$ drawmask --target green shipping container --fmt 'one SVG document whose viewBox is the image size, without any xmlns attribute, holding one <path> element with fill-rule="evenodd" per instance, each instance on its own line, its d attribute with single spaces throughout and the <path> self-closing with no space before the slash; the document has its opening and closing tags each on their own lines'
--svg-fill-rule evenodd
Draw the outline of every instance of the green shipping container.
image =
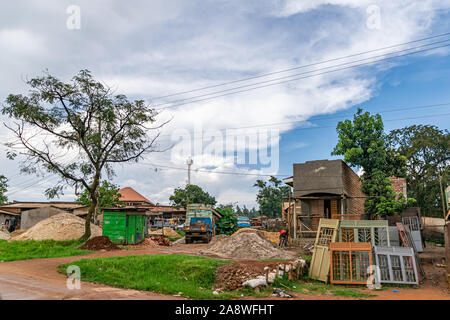
<svg viewBox="0 0 450 320">
<path fill-rule="evenodd" d="M 108 211 L 103 212 L 103 230 L 102 235 L 108 237 L 113 243 L 120 244 L 137 244 L 143 241 L 145 229 L 145 215 L 138 212 L 129 210 L 115 211 Z"/>
</svg>

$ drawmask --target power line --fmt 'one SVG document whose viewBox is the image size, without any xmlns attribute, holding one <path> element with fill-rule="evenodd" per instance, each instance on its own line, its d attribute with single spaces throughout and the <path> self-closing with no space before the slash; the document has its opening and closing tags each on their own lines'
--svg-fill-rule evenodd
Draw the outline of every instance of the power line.
<svg viewBox="0 0 450 320">
<path fill-rule="evenodd" d="M 220 131 L 235 130 L 256 128 L 277 126 L 282 125 L 298 123 L 304 122 L 309 120 L 314 121 L 319 121 L 333 119 L 340 119 L 346 116 L 351 116 L 351 114 L 343 114 L 345 115 L 333 116 L 321 116 L 318 118 L 301 120 L 280 122 L 274 123 L 259 124 L 248 126 L 227 128 L 212 130 L 202 131 L 202 133 L 206 133 Z M 383 114 L 386 113 L 402 111 L 418 109 L 426 108 L 430 108 L 450 105 L 450 102 L 443 103 L 408 107 L 386 107 L 385 110 L 379 110 L 377 111 L 373 110 L 369 110 L 373 113 L 379 113 Z M 163 136 L 171 137 L 171 134 L 163 134 L 158 137 L 165 137 Z M 194 131 L 189 131 L 190 134 L 194 133 Z M 311 117 L 318 117 L 313 115 Z M 168 140 L 161 140 L 164 141 L 170 141 Z"/>
<path fill-rule="evenodd" d="M 298 121 L 275 123 L 262 125 L 258 125 L 243 127 L 228 128 L 220 129 L 215 130 L 218 131 L 225 132 L 228 130 L 235 130 L 253 128 L 272 126 L 279 125 L 284 125 L 292 123 L 296 123 L 305 121 L 307 120 Z M 428 108 L 441 106 L 450 105 L 450 101 L 449 103 L 445 103 L 432 105 L 419 106 L 407 108 L 407 107 L 394 110 L 378 111 L 376 112 L 382 114 L 386 113 L 394 112 L 424 108 Z M 425 118 L 439 116 L 446 116 L 449 114 L 430 114 L 423 116 L 409 118 L 389 119 L 382 121 L 392 121 L 405 120 Z M 294 128 L 287 131 L 296 131 L 316 129 L 325 128 L 335 128 L 337 125 L 331 125 L 329 126 L 314 126 L 308 127 Z M 318 120 L 339 119 L 346 117 L 346 115 L 339 116 L 333 116 L 314 119 L 314 121 Z M 233 134 L 233 137 L 246 136 L 258 135 L 260 132 L 248 132 L 250 133 L 237 134 Z M 208 130 L 210 131 L 202 131 L 202 136 L 194 137 L 195 140 L 203 139 L 203 134 L 208 132 L 212 133 L 216 131 Z M 159 140 L 159 142 L 175 142 L 172 140 L 165 139 L 167 140 Z M 195 131 L 189 131 L 190 134 L 195 134 Z M 159 136 L 172 136 L 169 134 L 164 135 Z"/>
<path fill-rule="evenodd" d="M 205 98 L 189 101 L 183 103 L 175 104 L 170 106 L 159 108 L 155 108 L 155 110 L 161 110 L 173 108 L 181 106 L 198 102 L 208 101 L 214 99 L 231 95 L 268 87 L 305 79 L 335 72 L 354 68 L 372 64 L 378 62 L 406 56 L 419 53 L 426 52 L 432 50 L 446 47 L 450 46 L 450 43 L 445 45 L 437 46 L 436 47 L 420 50 L 399 55 L 392 57 L 388 57 L 368 62 L 345 67 L 327 71 L 305 76 L 272 83 L 267 84 L 246 89 L 234 91 Z M 196 97 L 186 98 L 185 100 L 193 99 Z M 322 69 L 318 69 L 310 72 L 316 72 Z M 230 89 L 224 90 L 221 92 L 229 91 Z M 210 94 L 220 93 L 221 91 L 216 92 Z M 232 89 L 239 89 L 239 87 L 236 87 Z"/>
<path fill-rule="evenodd" d="M 444 33 L 437 35 L 411 41 L 371 50 L 366 51 L 341 57 L 313 63 L 276 71 L 259 75 L 236 80 L 208 86 L 203 87 L 182 92 L 175 93 L 153 98 L 153 100 L 157 100 L 169 97 L 195 92 L 218 87 L 227 85 L 246 81 L 260 78 L 291 71 L 313 66 L 344 59 L 370 53 L 389 49 L 423 41 L 445 36 L 450 35 L 450 33 Z"/>
<path fill-rule="evenodd" d="M 291 176 L 290 175 L 282 174 L 272 174 L 274 175 L 266 174 L 249 173 L 237 172 L 215 171 L 200 169 L 195 169 L 196 172 L 208 173 L 225 174 L 232 175 L 253 176 L 270 177 L 268 176 L 281 177 Z M 403 118 L 391 119 L 382 120 L 386 122 L 395 121 L 410 120 L 422 118 L 437 117 L 449 116 L 450 113 L 446 113 L 444 114 L 429 115 L 414 117 Z M 36 185 L 41 184 L 50 180 L 59 177 L 54 175 L 53 177 L 49 177 L 43 180 L 39 180 L 24 188 L 7 193 L 8 196 L 30 188 Z M 158 168 L 158 167 L 163 168 L 178 170 L 188 170 L 185 168 L 174 167 L 163 165 L 156 165 L 149 163 L 141 162 L 141 164 L 148 165 Z M 334 128 L 335 125 L 331 126 L 319 126 L 315 127 L 301 128 L 294 129 L 291 131 L 312 129 L 330 128 Z M 76 156 L 72 161 L 76 159 Z"/>
<path fill-rule="evenodd" d="M 34 186 L 39 184 L 40 185 L 44 183 L 44 182 L 48 182 L 55 179 L 55 178 L 59 178 L 56 176 L 51 176 L 49 177 L 42 180 L 43 179 L 41 179 L 29 185 L 13 191 L 7 193 L 5 194 L 9 197 L 14 194 L 21 192 L 30 188 Z M 18 186 L 14 186 L 13 188 L 19 188 Z"/>
<path fill-rule="evenodd" d="M 217 171 L 208 170 L 200 169 L 193 170 L 196 172 L 214 174 L 236 175 L 245 176 L 250 176 L 269 177 L 273 176 L 274 177 L 288 177 L 293 174 L 265 174 L 237 172 Z M 43 183 L 58 177 L 54 176 L 55 177 L 50 177 L 46 179 L 37 181 L 19 190 L 12 191 L 7 193 L 8 197 L 19 192 L 26 190 L 36 185 L 44 184 Z M 183 170 L 185 171 L 189 169 L 184 168 L 161 165 L 160 164 L 156 165 L 149 163 L 141 162 L 141 164 L 147 165 L 151 166 L 155 168 L 160 168 L 178 170 Z M 388 119 L 383 121 L 391 121 L 408 120 L 421 118 L 434 117 L 433 115 L 431 116 L 426 116 L 405 118 L 393 119 Z M 330 128 L 336 126 L 324 126 L 320 127 L 302 128 L 304 129 L 309 129 Z M 450 113 L 445 114 L 435 115 L 436 116 L 449 116 Z"/>
<path fill-rule="evenodd" d="M 34 186 L 39 184 L 39 185 L 44 183 L 55 179 L 60 177 L 56 174 L 52 175 L 54 176 L 50 175 L 44 179 L 40 179 L 27 186 L 20 189 L 9 192 L 6 193 L 8 197 L 13 194 L 15 194 L 24 190 L 26 190 Z M 78 155 L 76 155 L 76 156 L 66 162 L 62 163 L 62 165 L 67 165 L 72 162 L 76 160 L 78 157 Z M 11 187 L 16 188 L 18 188 L 22 186 L 23 184 L 23 182 Z"/>
<path fill-rule="evenodd" d="M 238 172 L 218 171 L 200 169 L 196 169 L 193 171 L 197 172 L 215 174 L 241 175 L 246 176 L 267 176 L 282 177 L 291 176 L 284 174 L 258 174 Z M 383 120 L 386 121 L 396 121 L 416 119 L 423 118 L 438 116 L 449 116 L 450 113 L 445 113 L 447 114 L 430 115 L 415 117 L 392 119 Z M 164 165 L 148 163 L 142 162 L 141 164 L 152 166 L 156 168 L 164 168 L 178 170 L 182 170 L 186 171 L 188 169 L 184 168 L 176 167 Z M 323 127 L 312 127 L 316 129 L 323 128 L 336 127 L 334 126 L 327 126 Z"/>
<path fill-rule="evenodd" d="M 233 175 L 254 176 L 265 176 L 270 177 L 268 176 L 283 177 L 288 175 L 282 174 L 260 174 L 254 173 L 256 174 L 250 173 L 239 172 L 223 171 L 216 171 L 200 169 L 192 169 L 192 171 L 196 172 L 207 173 L 211 173 L 224 174 Z M 188 169 L 180 167 L 176 167 L 164 165 L 157 164 L 157 165 L 150 163 L 146 163 L 144 162 L 140 164 L 142 164 L 151 166 L 157 168 L 165 168 L 170 169 L 187 171 Z"/>
<path fill-rule="evenodd" d="M 370 57 L 329 66 L 308 71 L 285 76 L 254 83 L 239 86 L 231 88 L 213 92 L 177 100 L 167 102 L 154 105 L 154 108 L 165 105 L 170 104 L 174 104 L 188 100 L 205 97 L 216 94 L 221 93 L 232 91 L 237 89 L 246 88 L 258 85 L 277 81 L 291 78 L 302 75 L 314 73 L 323 70 L 344 66 L 380 57 L 384 57 L 387 55 L 397 54 L 413 50 L 420 48 L 442 43 L 450 41 L 450 39 L 444 40 L 419 46 L 401 50 L 399 51 L 377 55 Z M 393 57 L 387 57 L 384 59 L 391 58 L 395 58 L 403 55 L 398 55 Z M 371 60 L 370 63 L 374 63 Z"/>
</svg>

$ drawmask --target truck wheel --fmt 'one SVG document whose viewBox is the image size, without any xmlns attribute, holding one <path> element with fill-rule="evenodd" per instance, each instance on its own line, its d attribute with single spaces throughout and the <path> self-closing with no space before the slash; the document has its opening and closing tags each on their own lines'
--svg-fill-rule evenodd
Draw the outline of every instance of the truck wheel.
<svg viewBox="0 0 450 320">
<path fill-rule="evenodd" d="M 185 238 L 185 243 L 188 244 L 192 243 L 192 240 L 189 238 Z"/>
</svg>

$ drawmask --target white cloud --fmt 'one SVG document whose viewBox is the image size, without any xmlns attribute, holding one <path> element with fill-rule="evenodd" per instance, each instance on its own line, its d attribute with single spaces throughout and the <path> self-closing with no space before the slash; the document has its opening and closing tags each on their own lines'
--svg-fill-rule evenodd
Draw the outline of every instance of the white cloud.
<svg viewBox="0 0 450 320">
<path fill-rule="evenodd" d="M 144 98 L 153 105 L 235 87 L 242 83 L 156 100 L 160 96 L 330 59 L 422 38 L 449 24 L 438 16 L 450 8 L 450 1 L 376 1 L 381 13 L 381 28 L 375 30 L 367 28 L 367 8 L 374 1 L 356 0 L 273 1 L 260 0 L 256 1 L 151 1 L 137 1 L 131 6 L 127 3 L 108 1 L 99 3 L 80 1 L 82 30 L 67 30 L 65 26 L 66 8 L 63 2 L 44 1 L 24 6 L 9 2 L 0 13 L 0 48 L 2 53 L 0 81 L 4 84 L 0 90 L 1 100 L 9 93 L 24 91 L 23 77 L 38 74 L 45 68 L 58 77 L 68 79 L 80 69 L 88 68 L 101 80 L 133 98 Z M 341 71 L 238 94 L 164 110 L 159 117 L 161 121 L 173 117 L 172 121 L 162 129 L 161 147 L 170 145 L 170 136 L 177 128 L 192 131 L 199 125 L 206 132 L 228 128 L 251 127 L 259 124 L 286 123 L 282 126 L 274 126 L 283 134 L 297 125 L 291 121 L 307 121 L 311 116 L 332 113 L 366 101 L 377 94 L 377 72 L 397 65 L 393 62 L 378 68 Z M 119 167 L 114 182 L 124 186 L 132 186 L 155 202 L 168 203 L 168 197 L 174 188 L 186 184 L 186 170 L 163 168 L 156 172 L 149 166 L 133 164 Z M 238 201 L 251 207 L 255 200 L 254 176 L 210 174 L 193 171 L 192 176 L 193 182 L 204 187 L 224 203 Z M 197 156 L 194 160 L 194 168 L 221 171 L 246 171 L 235 167 L 231 158 L 213 159 L 205 163 Z M 170 152 L 152 154 L 146 161 L 156 164 L 185 168 L 185 158 L 172 156 Z M 37 185 L 31 193 L 25 192 L 15 194 L 37 200 L 44 186 Z M 15 171 L 16 163 L 0 160 L 4 167 Z M 324 67 L 348 61 L 343 59 L 316 67 Z M 254 135 L 256 128 L 247 128 L 243 132 Z M 313 68 L 304 68 L 290 73 L 307 72 Z M 282 77 L 288 74 L 281 73 L 268 78 Z M 1 129 L 0 136 L 5 137 L 5 129 Z M 64 199 L 73 197 L 69 191 Z"/>
</svg>

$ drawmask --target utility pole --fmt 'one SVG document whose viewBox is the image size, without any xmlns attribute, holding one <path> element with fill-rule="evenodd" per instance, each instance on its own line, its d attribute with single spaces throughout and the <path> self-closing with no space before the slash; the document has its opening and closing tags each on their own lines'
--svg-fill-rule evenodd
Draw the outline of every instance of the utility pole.
<svg viewBox="0 0 450 320">
<path fill-rule="evenodd" d="M 189 186 L 191 183 L 191 177 L 190 175 L 191 171 L 191 167 L 193 163 L 193 160 L 189 157 L 186 162 L 188 166 L 188 178 L 187 185 Z"/>
</svg>

